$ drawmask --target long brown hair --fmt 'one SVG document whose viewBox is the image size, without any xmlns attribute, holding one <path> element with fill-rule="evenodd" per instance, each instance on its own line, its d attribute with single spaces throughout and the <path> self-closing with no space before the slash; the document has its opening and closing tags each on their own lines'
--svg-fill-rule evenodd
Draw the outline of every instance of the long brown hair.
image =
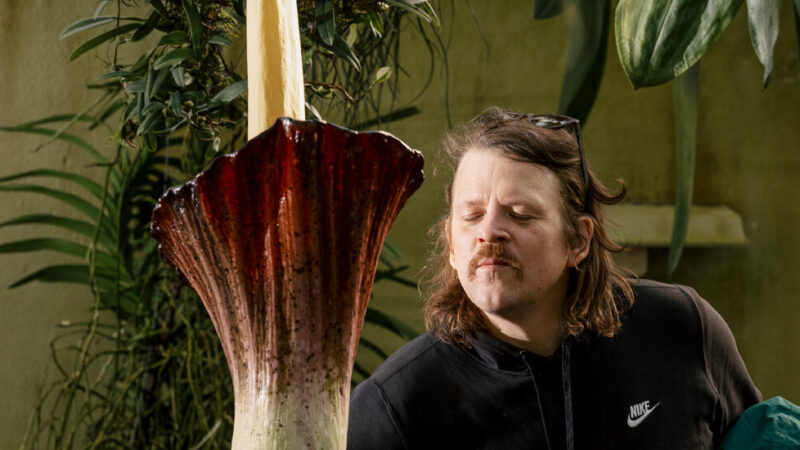
<svg viewBox="0 0 800 450">
<path fill-rule="evenodd" d="M 475 148 L 498 152 L 504 156 L 521 162 L 539 164 L 552 170 L 558 176 L 562 197 L 562 211 L 566 237 L 573 243 L 578 239 L 576 224 L 581 216 L 590 217 L 594 226 L 594 234 L 587 257 L 576 267 L 571 269 L 568 294 L 563 306 L 562 317 L 564 332 L 573 336 L 579 336 L 586 332 L 592 332 L 605 336 L 613 336 L 621 327 L 621 314 L 633 305 L 633 292 L 626 278 L 627 272 L 615 264 L 610 253 L 623 250 L 609 238 L 604 227 L 605 215 L 601 206 L 619 202 L 627 192 L 623 183 L 619 193 L 615 195 L 598 180 L 588 168 L 589 184 L 585 183 L 579 147 L 576 138 L 565 129 L 550 129 L 531 123 L 521 114 L 491 108 L 469 122 L 447 134 L 443 141 L 454 173 L 464 155 Z M 460 283 L 456 272 L 449 264 L 450 247 L 449 243 L 453 186 L 452 178 L 446 192 L 448 210 L 430 231 L 437 241 L 428 268 L 430 281 L 425 308 L 426 326 L 444 341 L 469 346 L 467 339 L 477 331 L 486 328 L 484 315 L 469 299 Z"/>
</svg>

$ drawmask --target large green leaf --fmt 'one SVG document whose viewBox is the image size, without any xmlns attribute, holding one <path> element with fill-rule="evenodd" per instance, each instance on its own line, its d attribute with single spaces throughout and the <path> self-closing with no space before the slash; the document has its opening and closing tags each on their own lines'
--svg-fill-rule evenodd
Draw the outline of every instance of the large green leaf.
<svg viewBox="0 0 800 450">
<path fill-rule="evenodd" d="M 89 266 L 86 264 L 77 265 L 72 264 L 68 265 L 54 265 L 46 267 L 24 277 L 12 283 L 8 288 L 10 289 L 22 286 L 33 281 L 52 282 L 65 282 L 83 284 L 89 285 Z"/>
<path fill-rule="evenodd" d="M 743 0 L 721 0 L 709 1 L 687 0 L 620 0 L 616 10 L 615 24 L 616 44 L 621 63 L 629 79 L 635 88 L 658 85 L 676 78 L 700 60 L 711 45 L 718 39 L 742 4 Z"/>
<path fill-rule="evenodd" d="M 54 251 L 82 258 L 86 257 L 88 253 L 88 247 L 65 239 L 49 238 L 34 238 L 24 240 L 16 241 L 0 244 L 0 253 L 24 253 L 45 250 Z M 114 267 L 115 262 L 112 256 L 104 251 L 95 251 L 97 263 L 109 267 Z"/>
<path fill-rule="evenodd" d="M 63 179 L 77 183 L 85 188 L 98 199 L 103 198 L 103 188 L 97 183 L 83 176 L 68 172 L 48 169 L 38 169 L 30 171 L 15 174 L 4 177 L 0 177 L 0 183 L 32 177 L 50 177 Z"/>
<path fill-rule="evenodd" d="M 89 238 L 93 238 L 95 231 L 95 225 L 91 223 L 75 219 L 47 214 L 32 214 L 17 217 L 0 223 L 0 227 L 19 225 L 50 225 L 78 233 Z M 112 249 L 114 245 L 112 238 L 104 233 L 98 234 L 98 242 L 107 249 Z"/>
<path fill-rule="evenodd" d="M 97 183 L 87 178 L 80 175 L 68 172 L 46 169 L 40 169 L 16 174 L 0 178 L 0 183 L 32 177 L 49 177 L 67 180 L 74 182 L 84 187 L 89 192 L 99 200 L 103 200 L 103 187 Z M 117 211 L 117 207 L 110 196 L 107 196 L 104 204 L 112 217 L 116 216 Z"/>
<path fill-rule="evenodd" d="M 70 56 L 70 62 L 76 59 L 81 55 L 115 37 L 127 33 L 140 27 L 140 24 L 126 24 L 99 35 L 87 41 L 75 50 Z"/>
<path fill-rule="evenodd" d="M 577 10 L 570 28 L 570 36 L 566 68 L 558 110 L 562 113 L 578 119 L 585 125 L 599 89 L 604 69 L 610 17 L 610 0 L 577 0 L 576 5 Z"/>
<path fill-rule="evenodd" d="M 779 22 L 780 0 L 747 0 L 747 7 L 749 23 L 750 36 L 754 49 L 759 60 L 764 67 L 763 87 L 766 88 L 770 82 L 773 66 L 773 49 L 779 33 Z"/>
<path fill-rule="evenodd" d="M 688 228 L 692 197 L 697 135 L 699 87 L 699 62 L 673 83 L 673 101 L 676 145 L 676 195 L 674 219 L 668 261 L 668 270 L 671 274 L 678 265 L 684 246 Z"/>
<path fill-rule="evenodd" d="M 92 126 L 104 125 L 108 131 L 113 133 L 114 129 L 107 124 L 99 117 L 95 117 L 91 115 L 83 114 L 55 114 L 57 115 L 48 116 L 44 118 L 24 123 L 17 126 L 19 128 L 23 130 L 45 124 L 51 123 L 72 122 L 87 122 L 92 124 Z"/>
<path fill-rule="evenodd" d="M 42 186 L 34 185 L 0 185 L 0 191 L 36 193 L 51 197 L 67 204 L 85 214 L 93 220 L 97 220 L 99 213 L 99 209 L 84 199 L 80 197 L 70 193 Z"/>
<path fill-rule="evenodd" d="M 58 264 L 45 267 L 18 280 L 9 285 L 9 289 L 16 288 L 34 281 L 49 282 L 64 282 L 90 285 L 90 272 L 88 264 Z M 115 273 L 105 268 L 98 267 L 96 271 L 97 282 L 100 287 L 108 292 L 113 292 L 114 286 Z"/>
<path fill-rule="evenodd" d="M 107 163 L 107 159 L 95 148 L 82 139 L 74 135 L 67 133 L 49 129 L 25 126 L 7 127 L 0 126 L 0 131 L 23 133 L 43 135 L 67 142 L 78 146 L 86 151 L 97 161 L 101 163 Z"/>
</svg>

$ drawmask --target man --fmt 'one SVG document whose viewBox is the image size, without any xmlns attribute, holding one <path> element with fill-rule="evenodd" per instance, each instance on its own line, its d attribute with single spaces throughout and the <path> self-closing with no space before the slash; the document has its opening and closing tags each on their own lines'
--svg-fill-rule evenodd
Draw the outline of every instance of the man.
<svg viewBox="0 0 800 450">
<path fill-rule="evenodd" d="M 397 351 L 367 380 L 359 384 L 352 394 L 348 449 L 703 449 L 717 447 L 744 408 L 760 401 L 760 394 L 750 379 L 727 326 L 710 305 L 689 288 L 646 281 L 628 281 L 609 255 L 618 249 L 604 231 L 602 205 L 619 201 L 626 191 L 614 196 L 587 170 L 577 121 L 563 116 L 518 114 L 492 108 L 445 139 L 456 170 L 448 192 L 449 212 L 439 224 L 441 255 L 425 314 L 429 331 Z"/>
</svg>

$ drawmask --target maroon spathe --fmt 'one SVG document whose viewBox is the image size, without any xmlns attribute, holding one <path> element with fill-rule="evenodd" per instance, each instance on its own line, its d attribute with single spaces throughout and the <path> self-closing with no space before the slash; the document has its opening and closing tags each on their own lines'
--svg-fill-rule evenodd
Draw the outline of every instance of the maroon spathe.
<svg viewBox="0 0 800 450">
<path fill-rule="evenodd" d="M 240 390 L 265 389 L 269 395 L 286 390 L 313 391 L 317 383 L 344 382 L 347 388 L 381 247 L 393 221 L 406 200 L 423 182 L 423 155 L 383 132 L 358 133 L 323 122 L 281 118 L 270 128 L 235 153 L 215 159 L 210 168 L 186 184 L 171 189 L 158 202 L 153 213 L 152 235 L 160 244 L 161 257 L 178 268 L 203 301 L 219 334 L 232 374 L 237 397 Z M 299 417 L 294 426 L 303 429 L 305 420 Z"/>
</svg>

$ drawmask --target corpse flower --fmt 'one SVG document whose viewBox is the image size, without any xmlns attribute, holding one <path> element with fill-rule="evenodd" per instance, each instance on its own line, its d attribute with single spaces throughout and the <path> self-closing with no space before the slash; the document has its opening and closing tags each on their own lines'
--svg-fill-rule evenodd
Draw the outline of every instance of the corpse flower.
<svg viewBox="0 0 800 450">
<path fill-rule="evenodd" d="M 269 130 L 253 139 L 235 154 L 222 156 L 192 181 L 168 191 L 159 201 L 153 213 L 152 235 L 160 244 L 161 257 L 177 268 L 203 301 L 221 341 L 232 376 L 235 398 L 234 449 L 345 449 L 351 371 L 382 244 L 399 209 L 423 181 L 421 154 L 384 132 L 357 133 L 320 121 L 303 122 L 281 117 Z"/>
</svg>

